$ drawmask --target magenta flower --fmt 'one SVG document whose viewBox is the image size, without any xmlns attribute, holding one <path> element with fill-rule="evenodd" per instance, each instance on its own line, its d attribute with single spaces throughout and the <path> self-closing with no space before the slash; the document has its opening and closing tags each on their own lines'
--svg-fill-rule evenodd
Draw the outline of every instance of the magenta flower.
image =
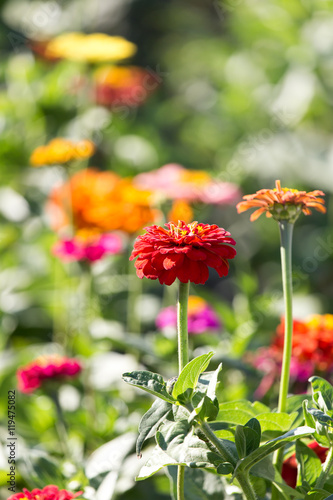
<svg viewBox="0 0 333 500">
<path fill-rule="evenodd" d="M 71 239 L 63 240 L 58 241 L 53 248 L 53 253 L 64 261 L 76 261 L 87 260 L 91 262 L 94 262 L 101 259 L 106 255 L 111 255 L 119 253 L 122 249 L 122 239 L 116 234 L 103 234 L 97 236 L 84 239 L 79 236 L 77 236 Z"/>
<path fill-rule="evenodd" d="M 77 359 L 58 356 L 56 355 L 50 355 L 41 357 L 33 361 L 29 364 L 17 370 L 18 387 L 21 392 L 26 393 L 30 393 L 41 387 L 43 382 L 46 380 L 60 380 L 75 377 L 82 370 L 82 366 Z"/>
<path fill-rule="evenodd" d="M 179 200 L 190 202 L 200 202 L 208 204 L 233 204 L 240 198 L 241 194 L 239 188 L 235 185 L 231 183 L 215 181 L 206 171 L 198 170 L 189 170 L 178 164 L 167 164 L 153 171 L 137 175 L 134 179 L 134 183 L 141 189 L 145 189 L 153 191 L 166 199 Z"/>
<path fill-rule="evenodd" d="M 218 331 L 221 327 L 221 322 L 213 309 L 209 306 L 205 300 L 197 296 L 189 296 L 188 315 L 188 333 L 194 335 L 203 333 L 209 331 Z M 156 319 L 156 328 L 163 329 L 170 327 L 175 330 L 177 325 L 177 310 L 175 306 L 170 306 L 161 310 Z"/>
</svg>

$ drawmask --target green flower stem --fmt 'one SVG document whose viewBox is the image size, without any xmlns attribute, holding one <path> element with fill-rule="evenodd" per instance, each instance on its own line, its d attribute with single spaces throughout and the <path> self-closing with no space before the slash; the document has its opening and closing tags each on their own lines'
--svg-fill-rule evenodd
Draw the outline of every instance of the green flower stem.
<svg viewBox="0 0 333 500">
<path fill-rule="evenodd" d="M 49 394 L 54 404 L 56 411 L 56 417 L 55 426 L 58 437 L 61 450 L 65 458 L 72 460 L 71 452 L 69 448 L 68 441 L 67 427 L 59 400 L 58 394 L 57 390 L 51 390 Z"/>
<path fill-rule="evenodd" d="M 333 466 L 333 444 L 332 442 L 325 462 L 323 465 L 321 473 L 315 485 L 315 488 L 322 488 L 330 475 L 331 470 Z"/>
<path fill-rule="evenodd" d="M 226 462 L 230 462 L 231 464 L 236 465 L 234 457 L 230 454 L 228 450 L 224 448 L 223 444 L 215 434 L 207 423 L 201 420 L 200 423 L 200 427 L 204 434 L 210 441 L 218 451 L 219 453 Z M 256 494 L 251 484 L 247 473 L 240 472 L 237 474 L 236 472 L 235 476 L 244 494 L 244 498 L 247 500 L 256 500 L 257 498 Z"/>
<path fill-rule="evenodd" d="M 188 362 L 188 316 L 187 318 L 188 305 L 189 287 L 190 283 L 185 283 L 179 282 L 179 287 L 177 307 L 177 322 L 178 344 L 178 356 L 179 374 L 183 369 Z M 177 500 L 184 500 L 184 488 L 185 466 L 178 466 L 177 483 Z"/>
<path fill-rule="evenodd" d="M 280 235 L 280 244 L 281 260 L 282 278 L 284 299 L 285 313 L 284 345 L 279 395 L 278 408 L 278 412 L 285 412 L 287 407 L 287 399 L 289 388 L 290 368 L 292 349 L 293 320 L 292 311 L 292 245 L 293 223 L 285 221 L 279 221 Z M 281 472 L 283 457 L 283 446 L 274 454 L 273 461 L 279 472 Z M 278 500 L 279 494 L 277 489 L 273 487 L 272 494 L 272 500 Z"/>
</svg>

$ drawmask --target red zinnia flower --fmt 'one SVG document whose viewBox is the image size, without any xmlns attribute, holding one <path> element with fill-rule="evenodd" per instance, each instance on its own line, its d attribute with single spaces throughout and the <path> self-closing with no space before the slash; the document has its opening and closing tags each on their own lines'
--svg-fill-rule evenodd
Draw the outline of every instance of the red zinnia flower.
<svg viewBox="0 0 333 500">
<path fill-rule="evenodd" d="M 20 492 L 10 496 L 7 500 L 71 500 L 77 497 L 83 493 L 82 491 L 75 493 L 70 492 L 66 490 L 59 490 L 58 486 L 52 485 L 48 485 L 41 490 L 39 489 L 34 489 L 30 492 L 25 488 L 23 488 L 23 492 Z"/>
<path fill-rule="evenodd" d="M 318 197 L 326 195 L 322 191 L 316 190 L 311 192 L 299 191 L 295 189 L 285 188 L 281 188 L 280 180 L 276 180 L 276 189 L 261 189 L 254 194 L 243 196 L 244 201 L 237 204 L 237 212 L 241 213 L 251 208 L 257 208 L 257 210 L 251 214 L 250 220 L 255 221 L 262 214 L 266 212 L 266 216 L 275 218 L 277 220 L 288 220 L 293 223 L 302 211 L 305 215 L 309 215 L 313 212 L 309 208 L 313 208 L 322 213 L 326 212 L 323 199 Z"/>
<path fill-rule="evenodd" d="M 228 244 L 235 245 L 235 241 L 230 237 L 230 233 L 216 225 L 212 225 L 195 222 L 188 224 L 180 220 L 177 225 L 171 223 L 165 224 L 168 229 L 155 225 L 145 228 L 147 233 L 138 237 L 135 242 L 133 251 L 130 260 L 138 257 L 135 264 L 138 278 L 159 279 L 161 284 L 171 285 L 177 277 L 183 283 L 192 282 L 196 284 L 204 284 L 209 276 L 208 267 L 213 267 L 221 277 L 228 274 L 229 266 L 228 259 L 235 258 L 236 250 Z"/>
</svg>

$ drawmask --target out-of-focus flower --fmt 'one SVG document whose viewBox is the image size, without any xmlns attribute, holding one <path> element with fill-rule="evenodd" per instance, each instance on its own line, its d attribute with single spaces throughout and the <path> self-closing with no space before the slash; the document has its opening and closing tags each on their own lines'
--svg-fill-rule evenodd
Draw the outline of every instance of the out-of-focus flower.
<svg viewBox="0 0 333 500">
<path fill-rule="evenodd" d="M 175 200 L 172 205 L 172 207 L 169 213 L 168 214 L 168 220 L 176 223 L 177 221 L 182 220 L 186 223 L 189 223 L 192 219 L 193 221 L 193 211 L 189 203 L 183 200 Z"/>
<path fill-rule="evenodd" d="M 196 296 L 189 296 L 188 305 L 188 334 L 200 334 L 209 331 L 216 331 L 220 329 L 221 323 L 216 313 L 206 301 L 200 297 Z M 170 306 L 161 310 L 156 319 L 156 326 L 160 329 L 170 328 L 170 327 L 176 331 L 177 323 L 177 310 L 176 306 Z"/>
<path fill-rule="evenodd" d="M 204 284 L 209 276 L 208 267 L 213 267 L 218 273 L 220 277 L 227 275 L 229 270 L 228 259 L 234 258 L 236 254 L 235 249 L 228 245 L 235 245 L 235 241 L 230 237 L 230 233 L 216 225 L 212 225 L 195 222 L 189 224 L 179 221 L 178 225 L 171 223 L 166 224 L 167 229 L 156 225 L 145 228 L 147 232 L 136 239 L 130 261 L 138 257 L 135 263 L 138 278 L 146 277 L 153 280 L 158 279 L 161 284 L 171 285 L 177 277 L 183 283 L 192 282 L 198 284 Z"/>
<path fill-rule="evenodd" d="M 98 69 L 94 75 L 94 87 L 95 99 L 98 104 L 111 107 L 122 106 L 136 107 L 144 103 L 149 95 L 158 87 L 159 83 L 158 76 L 152 72 L 142 68 L 133 66 L 106 66 Z"/>
<path fill-rule="evenodd" d="M 293 325 L 292 354 L 290 370 L 291 379 L 297 382 L 306 382 L 311 375 L 318 374 L 326 374 L 333 373 L 333 315 L 328 314 L 324 315 L 313 315 L 304 321 L 300 321 L 294 320 Z M 252 361 L 258 369 L 265 373 L 265 375 L 256 393 L 257 398 L 263 396 L 280 375 L 282 362 L 284 339 L 284 320 L 282 319 L 281 324 L 278 326 L 275 338 L 270 346 L 259 349 Z"/>
<path fill-rule="evenodd" d="M 82 62 L 93 63 L 113 61 L 117 61 L 131 57 L 135 53 L 137 49 L 136 45 L 119 36 L 112 36 L 102 33 L 87 34 L 76 32 L 62 34 L 49 41 L 44 52 L 46 57 L 59 58 Z"/>
<path fill-rule="evenodd" d="M 284 461 L 282 468 L 282 477 L 289 487 L 295 488 L 297 481 L 297 464 L 296 455 L 294 454 Z M 314 441 L 310 443 L 309 442 L 308 447 L 313 450 L 321 461 L 323 463 L 325 462 L 328 451 L 328 448 L 322 447 L 315 441 Z"/>
<path fill-rule="evenodd" d="M 38 358 L 26 366 L 25 366 L 17 370 L 18 386 L 19 390 L 24 393 L 30 393 L 41 387 L 41 386 L 45 380 L 58 380 L 75 377 L 82 369 L 81 365 L 77 359 L 54 355 L 49 355 Z"/>
<path fill-rule="evenodd" d="M 41 490 L 39 489 L 34 489 L 31 491 L 29 491 L 25 488 L 23 488 L 23 492 L 16 493 L 8 498 L 8 500 L 71 500 L 79 496 L 84 492 L 80 491 L 75 493 L 63 489 L 59 490 L 58 486 L 52 485 L 48 485 Z"/>
<path fill-rule="evenodd" d="M 123 179 L 111 172 L 102 172 L 92 169 L 84 169 L 73 175 L 68 182 L 52 191 L 49 199 L 48 206 L 52 227 L 57 231 L 72 223 L 76 231 L 87 230 L 94 232 L 106 232 L 120 230 L 132 234 L 142 229 L 145 224 L 153 222 L 159 218 L 159 212 L 152 208 L 152 193 L 148 191 L 143 191 L 135 187 L 130 179 Z"/>
<path fill-rule="evenodd" d="M 46 145 L 37 147 L 33 152 L 30 158 L 31 166 L 38 167 L 46 165 L 61 164 L 76 160 L 80 160 L 91 157 L 95 151 L 95 145 L 89 140 L 74 141 L 63 138 L 55 138 Z"/>
<path fill-rule="evenodd" d="M 53 253 L 65 261 L 75 261 L 86 260 L 92 262 L 99 260 L 106 255 L 113 255 L 121 252 L 122 248 L 122 239 L 116 234 L 110 234 L 92 235 L 87 237 L 83 237 L 79 235 L 70 239 L 62 240 L 56 243 L 53 249 Z"/>
<path fill-rule="evenodd" d="M 215 181 L 207 172 L 198 170 L 189 170 L 177 164 L 167 164 L 158 169 L 151 172 L 139 174 L 134 179 L 135 184 L 142 189 L 150 189 L 159 193 L 161 197 L 168 199 L 182 200 L 189 202 L 199 202 L 211 204 L 233 204 L 236 200 L 240 198 L 240 192 L 238 187 L 231 183 Z"/>
<path fill-rule="evenodd" d="M 266 217 L 272 217 L 277 220 L 286 220 L 292 223 L 297 219 L 301 212 L 308 216 L 312 213 L 310 208 L 313 208 L 320 212 L 325 213 L 327 209 L 323 206 L 325 202 L 320 196 L 326 195 L 322 191 L 316 190 L 308 193 L 304 191 L 299 191 L 295 189 L 285 188 L 281 188 L 280 180 L 276 180 L 276 189 L 263 189 L 258 191 L 254 194 L 243 196 L 244 201 L 237 204 L 237 212 L 241 213 L 251 208 L 257 208 L 257 210 L 251 214 L 250 220 L 255 221 L 261 214 L 266 213 Z"/>
</svg>

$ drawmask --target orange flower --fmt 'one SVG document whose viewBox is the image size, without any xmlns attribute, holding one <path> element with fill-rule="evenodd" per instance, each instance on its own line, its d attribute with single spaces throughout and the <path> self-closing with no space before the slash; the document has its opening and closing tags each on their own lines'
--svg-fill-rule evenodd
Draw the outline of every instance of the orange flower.
<svg viewBox="0 0 333 500">
<path fill-rule="evenodd" d="M 177 200 L 173 202 L 172 207 L 169 213 L 168 214 L 168 220 L 171 221 L 176 222 L 179 220 L 181 220 L 187 223 L 191 222 L 193 219 L 193 211 L 190 205 L 185 201 L 181 200 Z"/>
<path fill-rule="evenodd" d="M 123 105 L 131 107 L 136 107 L 144 103 L 148 97 L 158 86 L 160 81 L 158 76 L 154 73 L 143 68 L 132 66 L 105 66 L 97 70 L 94 75 L 95 85 L 95 98 L 97 103 L 102 105 L 114 107 Z"/>
<path fill-rule="evenodd" d="M 313 208 L 320 212 L 325 213 L 324 200 L 317 196 L 325 196 L 322 191 L 316 190 L 308 193 L 294 189 L 285 188 L 281 188 L 280 181 L 276 180 L 276 189 L 263 189 L 256 192 L 255 194 L 243 196 L 244 201 L 237 204 L 237 208 L 238 214 L 252 208 L 258 208 L 251 216 L 249 220 L 253 221 L 266 211 L 266 217 L 272 217 L 278 221 L 285 220 L 294 223 L 302 211 L 305 215 L 309 215 L 313 212 L 309 208 Z"/>
<path fill-rule="evenodd" d="M 61 164 L 76 160 L 88 158 L 94 154 L 95 150 L 94 144 L 89 140 L 82 140 L 75 142 L 71 140 L 62 138 L 55 138 L 46 145 L 37 147 L 33 152 L 30 158 L 31 166 L 38 167 L 46 165 Z"/>
<path fill-rule="evenodd" d="M 133 185 L 130 179 L 123 179 L 111 172 L 102 172 L 92 169 L 85 169 L 73 175 L 70 181 L 59 187 L 54 189 L 50 196 L 48 207 L 52 226 L 56 231 L 72 223 L 77 232 L 87 231 L 93 233 L 106 232 L 116 230 L 121 230 L 131 234 L 137 232 L 146 224 L 157 220 L 159 213 L 151 207 L 152 192 L 139 190 Z"/>
</svg>

